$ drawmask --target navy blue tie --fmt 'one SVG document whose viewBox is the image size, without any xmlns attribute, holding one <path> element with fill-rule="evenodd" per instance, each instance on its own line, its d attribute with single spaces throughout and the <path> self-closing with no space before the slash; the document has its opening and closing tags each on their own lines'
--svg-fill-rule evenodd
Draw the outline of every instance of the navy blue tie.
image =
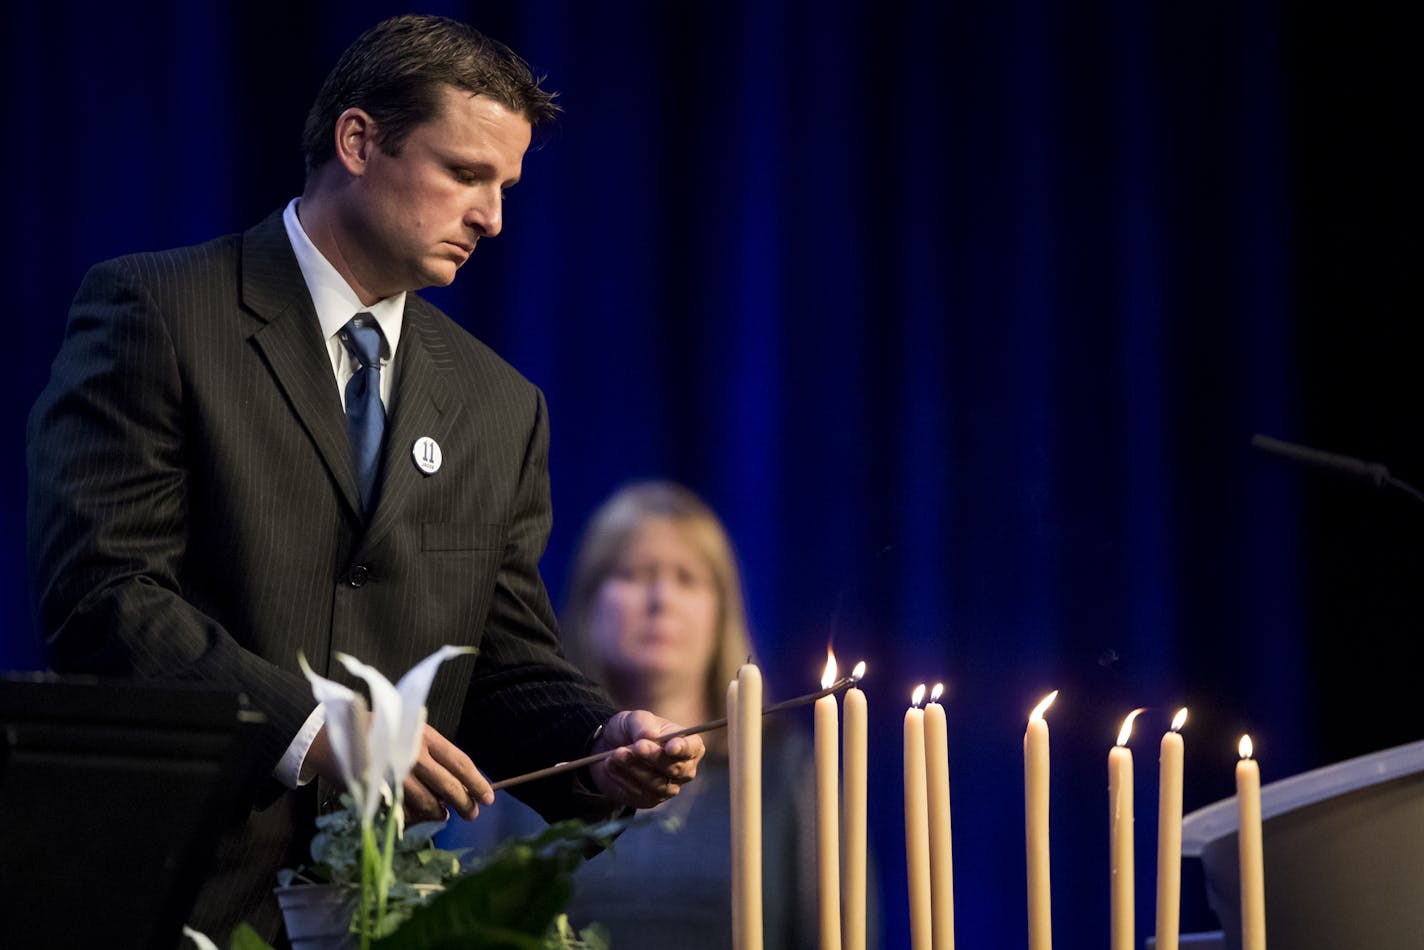
<svg viewBox="0 0 1424 950">
<path fill-rule="evenodd" d="M 385 414 L 380 394 L 380 353 L 382 334 L 374 318 L 370 313 L 360 313 L 348 322 L 339 337 L 358 366 L 345 388 L 345 402 L 349 431 L 363 510 L 369 513 L 375 488 L 380 460 Z"/>
</svg>

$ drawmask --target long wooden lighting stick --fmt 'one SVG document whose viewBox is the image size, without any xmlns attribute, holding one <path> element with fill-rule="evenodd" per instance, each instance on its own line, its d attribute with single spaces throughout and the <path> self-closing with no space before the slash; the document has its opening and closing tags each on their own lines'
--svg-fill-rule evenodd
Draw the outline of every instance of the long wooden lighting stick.
<svg viewBox="0 0 1424 950">
<path fill-rule="evenodd" d="M 535 771 L 493 782 L 491 788 L 496 791 L 582 768 L 606 759 L 625 746 L 621 746 Z M 763 711 L 763 716 L 810 704 L 823 697 L 841 692 L 858 682 L 861 677 L 853 674 L 840 679 L 827 688 L 765 707 Z M 728 720 L 724 717 L 676 731 L 650 740 L 662 745 L 676 738 L 694 735 L 725 728 Z M 856 670 L 863 670 L 863 665 Z"/>
</svg>

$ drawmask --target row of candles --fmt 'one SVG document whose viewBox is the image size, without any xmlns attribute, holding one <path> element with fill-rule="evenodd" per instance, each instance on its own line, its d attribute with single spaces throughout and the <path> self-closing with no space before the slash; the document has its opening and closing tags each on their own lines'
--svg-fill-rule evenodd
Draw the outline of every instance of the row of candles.
<svg viewBox="0 0 1424 950">
<path fill-rule="evenodd" d="M 864 662 L 845 680 L 837 681 L 834 655 L 830 655 L 815 706 L 814 728 L 819 945 L 824 950 L 863 950 L 866 944 L 867 705 L 864 692 L 852 685 L 845 691 L 844 734 L 840 735 L 836 692 L 863 676 Z M 911 950 L 954 950 L 952 843 L 946 718 L 937 684 L 925 704 L 925 686 L 916 688 L 904 721 L 904 782 L 907 871 Z M 727 693 L 731 790 L 734 950 L 762 950 L 760 777 L 762 689 L 760 671 L 750 663 L 742 667 Z M 1024 737 L 1025 811 L 1029 949 L 1050 950 L 1052 944 L 1049 860 L 1049 742 L 1045 712 L 1058 695 L 1055 690 L 1031 712 Z M 1140 708 L 1129 714 L 1108 756 L 1111 950 L 1128 950 L 1134 946 L 1133 759 L 1127 743 Z M 1159 950 L 1177 950 L 1179 943 L 1183 751 L 1182 731 L 1187 711 L 1182 708 L 1161 740 L 1156 935 Z M 1265 950 L 1264 882 L 1259 773 L 1248 736 L 1242 736 L 1236 772 L 1243 950 Z M 844 749 L 844 770 L 838 777 L 838 744 Z M 840 808 L 838 781 L 845 798 Z"/>
<path fill-rule="evenodd" d="M 1052 944 L 1048 830 L 1049 741 L 1045 712 L 1059 694 L 1054 690 L 1031 712 L 1024 737 L 1025 808 L 1030 950 L 1050 950 Z M 1133 756 L 1128 745 L 1133 722 L 1145 709 L 1129 712 L 1108 757 L 1111 950 L 1133 950 L 1135 943 Z M 1182 707 L 1161 740 L 1159 766 L 1158 854 L 1155 945 L 1161 950 L 1179 950 L 1182 813 L 1184 747 L 1181 733 L 1188 711 Z M 1264 862 L 1259 770 L 1249 736 L 1243 735 L 1238 745 L 1239 760 L 1235 772 L 1238 809 L 1238 850 L 1243 950 L 1265 950 Z"/>
<path fill-rule="evenodd" d="M 868 712 L 865 694 L 854 685 L 864 675 L 865 663 L 859 663 L 850 677 L 837 681 L 834 657 L 830 655 L 822 682 L 822 695 L 791 700 L 774 708 L 785 708 L 815 699 L 814 738 L 819 944 L 823 950 L 864 950 L 866 943 Z M 762 950 L 761 757 L 762 680 L 758 668 L 750 663 L 742 667 L 726 692 L 731 808 L 733 950 Z M 844 768 L 839 777 L 840 712 L 835 694 L 845 687 Z M 841 808 L 838 777 L 843 787 L 845 808 Z"/>
</svg>

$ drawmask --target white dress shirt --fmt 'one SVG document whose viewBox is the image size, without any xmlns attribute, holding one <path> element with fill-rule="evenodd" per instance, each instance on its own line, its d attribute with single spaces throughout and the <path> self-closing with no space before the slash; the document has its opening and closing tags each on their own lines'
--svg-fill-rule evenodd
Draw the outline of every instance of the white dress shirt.
<svg viewBox="0 0 1424 950">
<path fill-rule="evenodd" d="M 359 367 L 339 338 L 342 328 L 357 313 L 371 313 L 383 333 L 380 382 L 380 395 L 389 415 L 393 373 L 386 370 L 392 365 L 400 338 L 406 294 L 402 292 L 367 306 L 362 305 L 354 290 L 312 242 L 303 229 L 298 214 L 299 198 L 293 198 L 282 213 L 285 229 L 313 302 L 330 358 L 336 386 L 344 409 L 346 384 Z M 310 781 L 315 774 L 303 764 L 311 743 L 326 721 L 324 706 L 318 705 L 294 738 L 273 772 L 274 777 L 288 787 L 295 788 Z"/>
</svg>

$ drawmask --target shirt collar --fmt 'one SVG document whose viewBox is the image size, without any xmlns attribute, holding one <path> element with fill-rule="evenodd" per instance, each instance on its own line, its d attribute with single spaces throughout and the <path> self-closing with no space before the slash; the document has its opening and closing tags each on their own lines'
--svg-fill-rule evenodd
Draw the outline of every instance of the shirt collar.
<svg viewBox="0 0 1424 950">
<path fill-rule="evenodd" d="M 283 211 L 283 222 L 304 279 L 312 298 L 324 339 L 332 339 L 355 314 L 362 312 L 371 313 L 381 328 L 390 357 L 395 355 L 402 327 L 406 292 L 397 293 L 370 306 L 364 306 L 348 283 L 313 243 L 302 228 L 297 211 L 300 198 L 293 198 Z"/>
</svg>

